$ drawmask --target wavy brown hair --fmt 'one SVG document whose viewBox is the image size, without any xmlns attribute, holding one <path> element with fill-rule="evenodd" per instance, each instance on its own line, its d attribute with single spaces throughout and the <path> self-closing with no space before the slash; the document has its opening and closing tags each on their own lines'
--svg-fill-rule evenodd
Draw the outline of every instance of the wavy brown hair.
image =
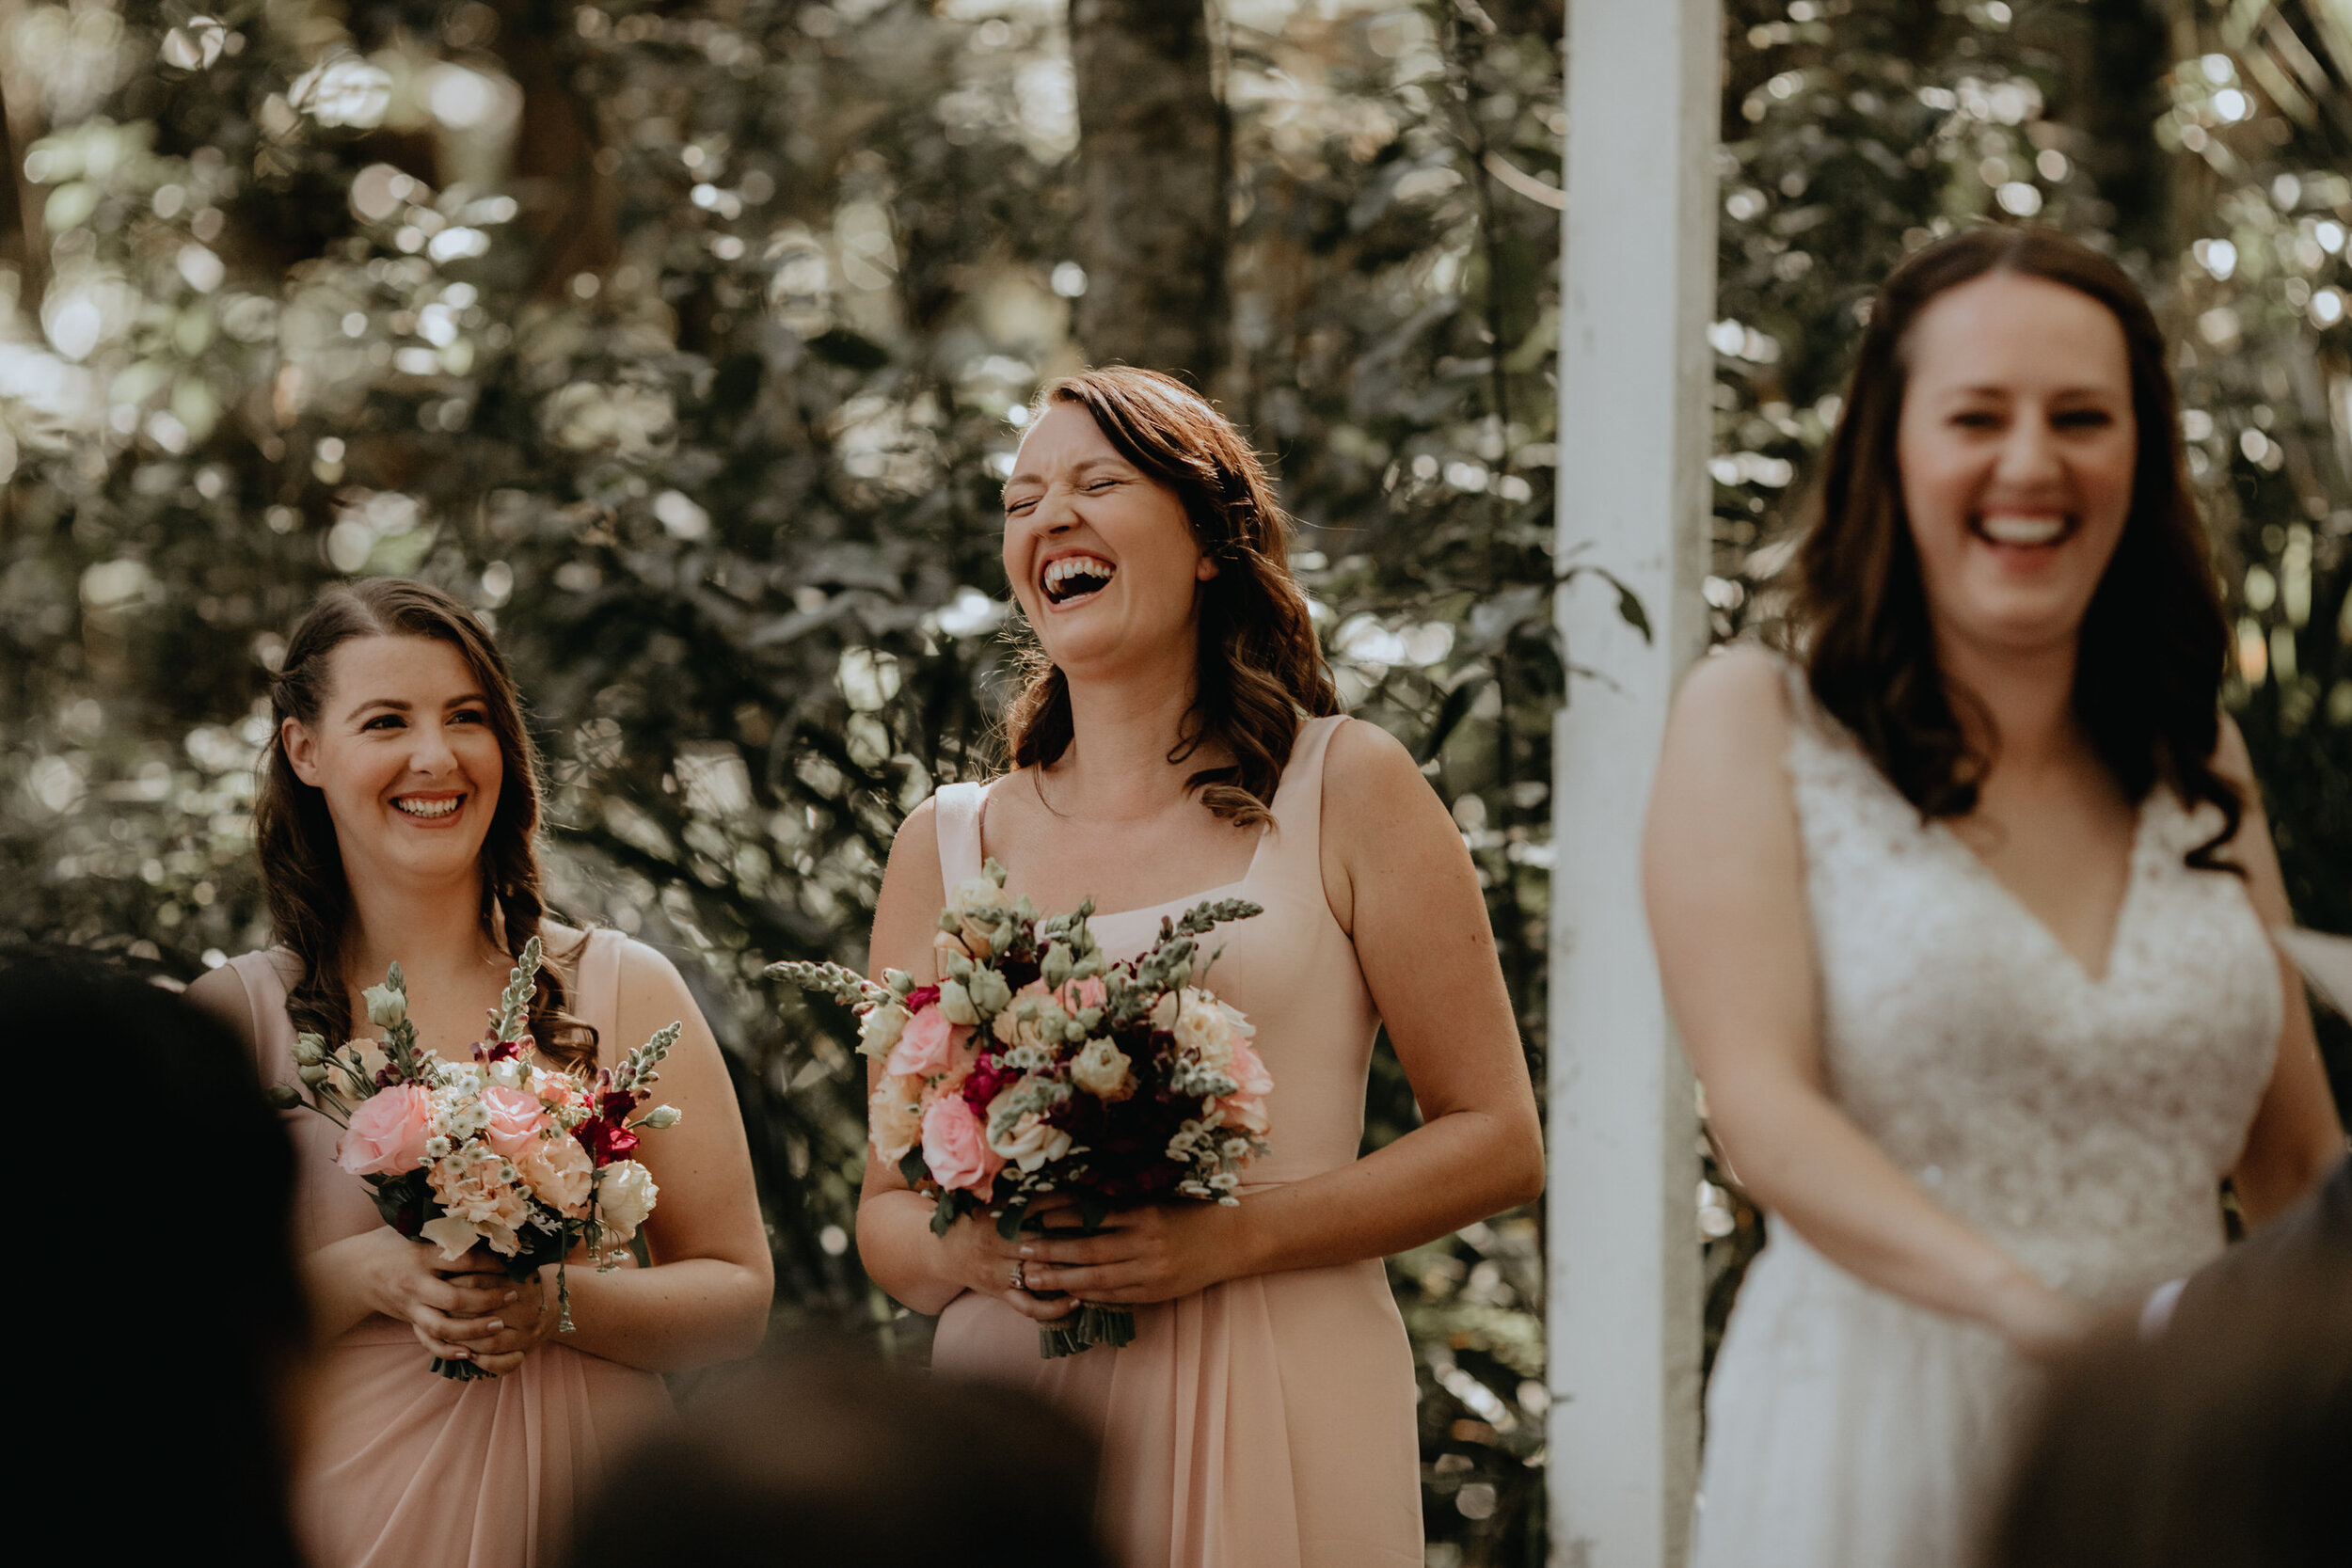
<svg viewBox="0 0 2352 1568">
<path fill-rule="evenodd" d="M 2045 228 L 1986 227 L 1929 245 L 1899 265 L 1877 293 L 1799 555 L 1794 622 L 1814 697 L 1855 736 L 1883 772 L 1927 818 L 1962 816 L 1974 810 L 1993 757 L 1971 745 L 1954 705 L 1981 705 L 1939 670 L 1919 563 L 1903 503 L 1896 441 L 1907 382 L 1906 338 L 1924 308 L 1946 292 L 1995 271 L 2045 279 L 2090 296 L 2115 316 L 2125 341 L 2137 443 L 2131 503 L 2122 535 L 2080 626 L 2073 707 L 2099 759 L 2136 804 L 2162 782 L 2188 804 L 2210 803 L 2222 814 L 2222 829 L 2185 856 L 2192 867 L 2240 871 L 2217 856 L 2242 825 L 2240 792 L 2213 768 L 2229 639 L 2203 525 L 2185 480 L 2175 395 L 2161 332 L 2140 292 L 2116 264 L 2082 245 Z"/>
<path fill-rule="evenodd" d="M 273 721 L 255 817 L 262 885 L 277 941 L 299 959 L 301 974 L 289 994 L 288 1010 L 295 1028 L 342 1041 L 352 1034 L 346 950 L 352 901 L 334 827 L 322 791 L 299 780 L 282 748 L 282 726 L 288 719 L 315 729 L 329 693 L 331 653 L 347 641 L 373 636 L 416 637 L 447 643 L 466 660 L 483 691 L 504 767 L 501 794 L 481 849 L 480 929 L 496 945 L 514 956 L 541 929 L 546 911 L 535 837 L 541 808 L 541 768 L 514 682 L 490 636 L 469 610 L 441 591 L 413 580 L 385 578 L 329 588 L 296 627 L 269 691 Z M 571 1069 L 594 1069 L 597 1032 L 566 1010 L 566 984 L 555 963 L 545 963 L 530 1011 L 530 1030 L 541 1053 Z"/>
<path fill-rule="evenodd" d="M 1041 390 L 1033 405 L 1040 414 L 1057 404 L 1082 407 L 1122 457 L 1177 496 L 1200 550 L 1218 565 L 1216 575 L 1201 585 L 1198 608 L 1198 689 L 1168 761 L 1181 764 L 1212 745 L 1233 760 L 1192 772 L 1186 782 L 1212 812 L 1239 825 L 1271 822 L 1269 806 L 1295 740 L 1300 718 L 1337 714 L 1340 705 L 1315 633 L 1306 595 L 1288 567 L 1289 520 L 1279 506 L 1262 462 L 1237 430 L 1203 398 L 1172 376 L 1114 366 L 1059 378 Z M 1032 639 L 1021 648 L 1022 687 L 1005 719 L 1012 765 L 1048 767 L 1064 755 L 1074 736 L 1067 678 Z"/>
</svg>

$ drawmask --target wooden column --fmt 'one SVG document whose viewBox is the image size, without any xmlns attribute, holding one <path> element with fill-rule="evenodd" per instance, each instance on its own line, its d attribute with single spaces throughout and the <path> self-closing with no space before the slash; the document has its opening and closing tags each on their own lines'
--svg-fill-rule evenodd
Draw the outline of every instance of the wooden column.
<svg viewBox="0 0 2352 1568">
<path fill-rule="evenodd" d="M 1679 1568 L 1685 1553 L 1697 1460 L 1701 1310 L 1692 1085 L 1664 1010 L 1643 911 L 1638 856 L 1643 816 L 1675 680 L 1704 647 L 1711 353 L 1705 337 L 1714 297 L 1721 0 L 1569 0 L 1560 396 L 1557 623 L 1571 667 L 1568 699 L 1556 726 L 1549 1023 L 1549 1560 L 1559 1568 Z M 1618 583 L 1640 600 L 1647 637 L 1622 613 Z"/>
</svg>

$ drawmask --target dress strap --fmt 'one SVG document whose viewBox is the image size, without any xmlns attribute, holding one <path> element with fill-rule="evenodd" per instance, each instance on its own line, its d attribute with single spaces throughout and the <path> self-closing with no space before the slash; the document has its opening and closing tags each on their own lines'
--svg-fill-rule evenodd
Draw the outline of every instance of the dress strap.
<svg viewBox="0 0 2352 1568">
<path fill-rule="evenodd" d="M 290 979 L 279 960 L 290 956 L 276 948 L 247 952 L 228 960 L 228 965 L 238 976 L 246 999 L 251 1023 L 250 1036 L 256 1068 L 265 1085 L 291 1080 L 295 1069 L 293 1055 L 294 1031 L 287 1010 Z"/>
<path fill-rule="evenodd" d="M 599 1058 L 615 1061 L 620 1047 L 615 1038 L 618 1022 L 621 958 L 628 939 L 618 930 L 596 928 L 587 931 L 577 952 L 571 1011 L 597 1032 Z"/>
<path fill-rule="evenodd" d="M 944 884 L 950 891 L 961 882 L 982 875 L 981 819 L 987 787 L 977 782 L 964 781 L 943 785 L 933 794 L 935 821 Z"/>
<path fill-rule="evenodd" d="M 1308 720 L 1300 729 L 1270 808 L 1275 818 L 1274 840 L 1267 847 L 1273 855 L 1303 854 L 1319 862 L 1320 817 L 1325 765 L 1331 738 L 1348 720 L 1343 714 Z"/>
</svg>

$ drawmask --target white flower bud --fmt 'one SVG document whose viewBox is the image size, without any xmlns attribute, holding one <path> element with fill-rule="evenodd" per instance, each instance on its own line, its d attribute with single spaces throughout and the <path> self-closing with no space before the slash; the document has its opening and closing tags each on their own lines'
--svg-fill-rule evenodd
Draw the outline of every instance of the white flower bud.
<svg viewBox="0 0 2352 1568">
<path fill-rule="evenodd" d="M 639 1125 L 650 1130 L 659 1131 L 665 1130 L 677 1124 L 682 1118 L 682 1112 L 674 1106 L 663 1104 L 657 1107 L 640 1118 Z"/>
<path fill-rule="evenodd" d="M 370 1022 L 377 1027 L 389 1028 L 406 1021 L 406 1001 L 405 991 L 388 985 L 364 989 L 363 995 Z"/>
</svg>

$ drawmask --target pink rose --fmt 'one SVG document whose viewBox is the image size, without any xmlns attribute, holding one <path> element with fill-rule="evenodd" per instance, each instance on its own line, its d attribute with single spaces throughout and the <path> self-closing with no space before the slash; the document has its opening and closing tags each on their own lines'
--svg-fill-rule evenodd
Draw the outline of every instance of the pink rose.
<svg viewBox="0 0 2352 1568">
<path fill-rule="evenodd" d="M 507 1159 L 517 1159 L 540 1141 L 542 1132 L 550 1125 L 537 1095 L 520 1088 L 494 1085 L 485 1090 L 480 1099 L 490 1118 L 485 1134 L 491 1148 Z"/>
<path fill-rule="evenodd" d="M 918 1010 L 904 1026 L 899 1038 L 886 1058 L 885 1072 L 892 1076 L 927 1077 L 949 1071 L 960 1064 L 961 1050 L 972 1032 L 969 1028 L 951 1024 L 936 1003 Z"/>
<path fill-rule="evenodd" d="M 1229 1071 L 1238 1086 L 1235 1093 L 1218 1100 L 1228 1124 L 1262 1138 L 1270 1131 L 1270 1119 L 1264 1106 L 1264 1098 L 1274 1087 L 1271 1076 L 1252 1045 L 1247 1040 L 1235 1041 Z"/>
<path fill-rule="evenodd" d="M 1084 1008 L 1102 1008 L 1107 1001 L 1106 984 L 1099 976 L 1067 980 L 1057 995 L 1057 1004 L 1066 1011 L 1073 1015 Z"/>
<path fill-rule="evenodd" d="M 922 1121 L 922 1151 L 930 1175 L 944 1187 L 953 1190 L 985 1191 L 1006 1162 L 989 1147 L 982 1122 L 960 1096 L 942 1096 L 925 1113 Z"/>
<path fill-rule="evenodd" d="M 402 1085 L 384 1088 L 357 1106 L 336 1150 L 336 1162 L 351 1175 L 398 1174 L 416 1168 L 423 1158 L 427 1140 L 432 1136 L 431 1099 L 428 1090 L 415 1085 Z"/>
</svg>

